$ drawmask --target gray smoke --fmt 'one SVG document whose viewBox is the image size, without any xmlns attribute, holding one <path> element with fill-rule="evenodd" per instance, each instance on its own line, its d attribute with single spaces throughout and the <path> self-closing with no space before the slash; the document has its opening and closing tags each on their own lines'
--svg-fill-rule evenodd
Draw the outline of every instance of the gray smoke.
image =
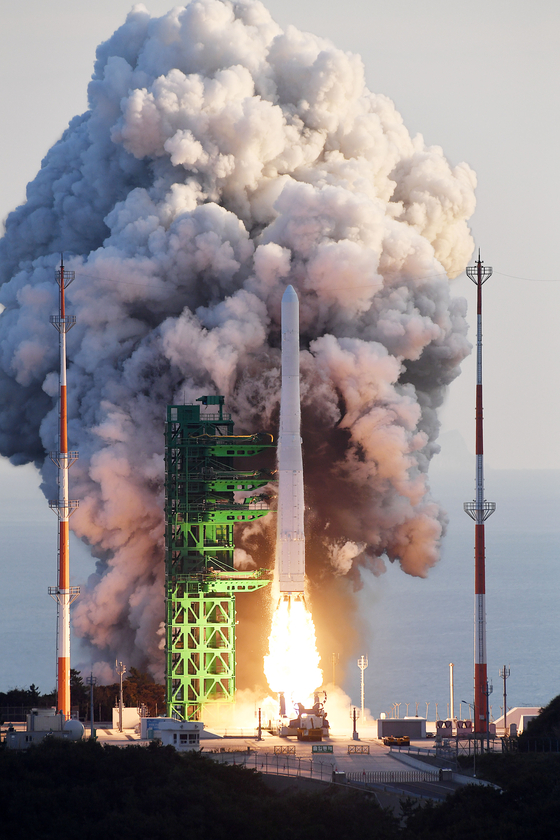
<svg viewBox="0 0 560 840">
<path fill-rule="evenodd" d="M 157 19 L 137 5 L 113 36 L 98 48 L 87 113 L 74 118 L 28 187 L 27 202 L 9 215 L 0 248 L 2 341 L 0 347 L 0 451 L 18 465 L 33 460 L 43 472 L 45 494 L 54 494 L 54 470 L 45 453 L 57 448 L 58 348 L 48 316 L 58 310 L 54 272 L 61 251 L 77 276 L 66 295 L 77 324 L 69 334 L 69 440 L 81 457 L 71 472 L 71 497 L 81 500 L 71 528 L 92 546 L 98 568 L 74 609 L 74 630 L 93 648 L 92 659 L 112 661 L 115 655 L 162 673 L 163 565 L 163 425 L 167 403 L 190 402 L 205 393 L 223 393 L 240 432 L 274 428 L 278 411 L 280 299 L 288 282 L 297 288 L 301 306 L 304 443 L 312 579 L 342 575 L 357 579 L 361 565 L 380 572 L 386 559 L 399 561 L 405 572 L 423 576 L 437 560 L 445 515 L 431 498 L 426 476 L 438 431 L 437 410 L 468 349 L 464 300 L 450 298 L 448 280 L 464 269 L 473 247 L 466 221 L 473 212 L 475 176 L 465 163 L 452 168 L 439 147 L 426 147 L 421 136 L 411 138 L 391 101 L 366 89 L 361 59 L 293 26 L 282 32 L 259 1 L 196 0 Z M 254 528 L 240 538 L 240 563 L 261 565 Z"/>
</svg>

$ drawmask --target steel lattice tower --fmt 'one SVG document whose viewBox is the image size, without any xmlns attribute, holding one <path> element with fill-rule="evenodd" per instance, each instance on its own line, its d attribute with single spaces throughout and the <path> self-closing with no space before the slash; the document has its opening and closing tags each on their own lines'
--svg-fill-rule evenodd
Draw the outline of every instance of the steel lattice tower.
<svg viewBox="0 0 560 840">
<path fill-rule="evenodd" d="M 235 465 L 236 460 L 251 458 L 273 447 L 271 435 L 235 436 L 231 415 L 223 413 L 224 396 L 204 396 L 197 401 L 206 406 L 218 406 L 217 413 L 202 413 L 199 405 L 174 405 L 167 408 L 165 465 L 166 469 L 166 697 L 167 715 L 186 720 L 200 719 L 204 706 L 233 702 L 235 694 L 235 593 L 254 591 L 269 584 L 261 571 L 239 571 L 234 568 L 234 523 L 254 520 L 267 514 L 270 509 L 263 495 L 245 496 L 242 502 L 235 501 L 234 492 L 248 493 L 267 484 L 274 475 L 261 469 L 241 470 Z"/>
<path fill-rule="evenodd" d="M 50 508 L 56 511 L 59 521 L 58 562 L 58 584 L 54 587 L 49 587 L 49 594 L 57 601 L 57 706 L 67 720 L 70 716 L 70 606 L 79 594 L 79 587 L 70 587 L 69 562 L 69 518 L 78 506 L 78 502 L 69 499 L 68 469 L 78 458 L 78 452 L 68 450 L 67 419 L 66 344 L 66 334 L 76 322 L 75 316 L 66 316 L 65 305 L 65 289 L 74 279 L 74 272 L 65 271 L 62 256 L 60 267 L 56 274 L 56 281 L 59 287 L 59 316 L 51 316 L 50 321 L 55 327 L 59 334 L 60 366 L 59 429 L 59 452 L 51 452 L 51 458 L 58 469 L 58 499 L 49 501 Z"/>
<path fill-rule="evenodd" d="M 487 711 L 488 691 L 486 637 L 485 574 L 485 521 L 496 509 L 495 503 L 484 500 L 483 437 L 483 397 L 482 374 L 482 286 L 492 274 L 492 268 L 483 266 L 479 251 L 478 259 L 474 266 L 467 267 L 466 272 L 468 276 L 477 286 L 477 362 L 476 395 L 476 474 L 475 483 L 476 497 L 474 501 L 464 503 L 464 511 L 475 521 L 475 590 L 474 645 L 474 733 L 486 733 L 490 730 Z"/>
</svg>

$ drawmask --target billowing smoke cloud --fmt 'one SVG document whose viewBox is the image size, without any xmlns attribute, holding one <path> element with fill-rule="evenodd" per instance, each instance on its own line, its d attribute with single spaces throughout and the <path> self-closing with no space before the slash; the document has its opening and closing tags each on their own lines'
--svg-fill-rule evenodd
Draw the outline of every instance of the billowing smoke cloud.
<svg viewBox="0 0 560 840">
<path fill-rule="evenodd" d="M 274 428 L 279 404 L 279 299 L 290 282 L 300 294 L 304 385 L 304 435 L 311 577 L 329 587 L 358 577 L 360 565 L 380 572 L 386 559 L 399 561 L 406 573 L 423 576 L 436 561 L 445 517 L 430 496 L 426 476 L 438 429 L 436 411 L 467 350 L 464 301 L 450 299 L 447 279 L 462 271 L 473 249 L 466 221 L 473 212 L 475 176 L 465 163 L 451 168 L 439 147 L 426 147 L 421 137 L 411 138 L 391 101 L 365 88 L 362 61 L 293 26 L 282 32 L 259 1 L 195 0 L 155 20 L 138 5 L 117 32 L 99 48 L 89 92 L 90 110 L 75 119 L 47 155 L 24 204 L 9 216 L 0 249 L 3 313 L 1 317 L 0 450 L 17 464 L 34 460 L 43 471 L 46 495 L 54 495 L 54 471 L 45 453 L 57 448 L 58 339 L 47 318 L 58 309 L 54 270 L 62 250 L 77 279 L 68 289 L 69 308 L 78 321 L 69 335 L 69 444 L 81 454 L 71 473 L 71 496 L 81 501 L 71 527 L 92 545 L 98 568 L 74 609 L 74 630 L 94 647 L 93 660 L 121 658 L 162 671 L 163 567 L 163 427 L 166 403 L 193 401 L 204 393 L 223 393 L 240 431 Z M 238 558 L 245 568 L 266 562 L 265 542 L 253 528 L 240 540 Z"/>
</svg>

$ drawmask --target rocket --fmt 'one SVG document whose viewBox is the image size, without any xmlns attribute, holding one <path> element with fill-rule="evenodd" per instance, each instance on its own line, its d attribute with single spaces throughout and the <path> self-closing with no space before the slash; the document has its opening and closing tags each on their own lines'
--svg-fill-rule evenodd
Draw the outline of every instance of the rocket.
<svg viewBox="0 0 560 840">
<path fill-rule="evenodd" d="M 303 596 L 305 576 L 304 495 L 303 476 L 302 443 L 300 432 L 301 421 L 299 355 L 299 300 L 292 285 L 285 289 L 281 306 L 282 364 L 280 419 L 278 442 L 278 464 L 279 482 L 278 505 L 277 564 L 281 596 L 293 594 Z"/>
</svg>

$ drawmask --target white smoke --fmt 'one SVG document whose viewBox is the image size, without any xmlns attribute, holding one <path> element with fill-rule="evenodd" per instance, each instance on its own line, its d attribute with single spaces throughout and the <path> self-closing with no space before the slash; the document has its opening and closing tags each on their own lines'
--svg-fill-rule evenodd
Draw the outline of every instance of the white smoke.
<svg viewBox="0 0 560 840">
<path fill-rule="evenodd" d="M 301 305 L 304 456 L 314 549 L 309 552 L 311 575 L 354 574 L 361 563 L 377 571 L 384 558 L 399 561 L 406 572 L 422 576 L 437 561 L 444 516 L 429 494 L 425 471 L 437 447 L 437 408 L 467 351 L 464 301 L 451 299 L 447 280 L 464 269 L 473 247 L 466 221 L 473 212 L 475 176 L 465 163 L 452 168 L 439 147 L 426 147 L 420 135 L 411 139 L 391 101 L 366 89 L 361 60 L 312 35 L 276 26 L 262 4 L 253 0 L 196 0 L 155 20 L 137 5 L 119 30 L 98 48 L 87 113 L 75 118 L 44 159 L 40 172 L 28 187 L 27 202 L 9 215 L 0 248 L 2 341 L 0 347 L 0 451 L 18 465 L 33 460 L 43 471 L 46 495 L 53 495 L 54 471 L 45 453 L 57 448 L 58 347 L 47 318 L 58 309 L 54 271 L 61 251 L 77 276 L 66 295 L 78 325 L 68 334 L 70 445 L 81 453 L 71 472 L 71 495 L 81 503 L 70 524 L 92 546 L 99 565 L 74 609 L 74 631 L 94 646 L 93 659 L 114 661 L 114 655 L 162 674 L 161 623 L 163 616 L 163 427 L 166 403 L 189 402 L 206 393 L 223 393 L 241 432 L 272 427 L 278 406 L 280 297 L 289 282 L 297 289 Z M 249 533 L 238 557 L 243 566 L 257 562 Z"/>
<path fill-rule="evenodd" d="M 329 558 L 332 566 L 336 573 L 340 575 L 346 575 L 351 569 L 354 563 L 367 547 L 365 543 L 358 545 L 351 541 L 347 541 L 339 543 L 331 543 L 328 547 Z"/>
</svg>

